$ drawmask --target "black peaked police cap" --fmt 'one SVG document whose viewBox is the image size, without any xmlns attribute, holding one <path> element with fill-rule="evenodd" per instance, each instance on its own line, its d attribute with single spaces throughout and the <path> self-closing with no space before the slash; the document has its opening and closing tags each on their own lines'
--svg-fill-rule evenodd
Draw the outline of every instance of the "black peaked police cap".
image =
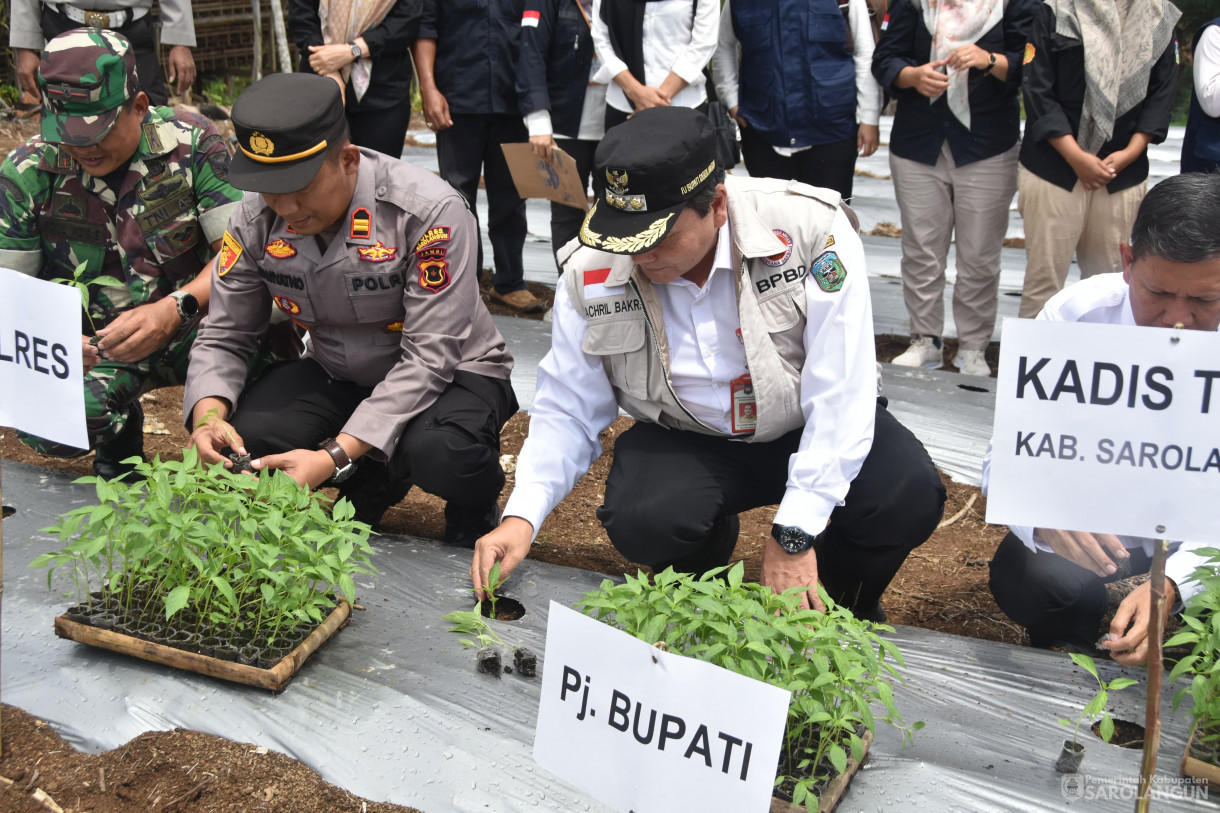
<svg viewBox="0 0 1220 813">
<path fill-rule="evenodd" d="M 346 131 L 346 124 L 343 98 L 338 84 L 332 79 L 312 74 L 271 74 L 253 84 L 242 93 L 232 108 L 231 116 L 238 142 L 238 149 L 230 164 L 229 182 L 240 190 L 280 194 L 296 192 L 308 185 L 315 177 L 329 150 Z"/>
<path fill-rule="evenodd" d="M 688 200 L 710 183 L 716 166 L 714 131 L 706 116 L 694 109 L 682 107 L 657 107 L 643 110 L 607 132 L 595 152 L 593 179 L 596 200 L 586 217 L 579 233 L 580 242 L 588 247 L 616 254 L 630 255 L 651 251 L 668 234 Z"/>
</svg>

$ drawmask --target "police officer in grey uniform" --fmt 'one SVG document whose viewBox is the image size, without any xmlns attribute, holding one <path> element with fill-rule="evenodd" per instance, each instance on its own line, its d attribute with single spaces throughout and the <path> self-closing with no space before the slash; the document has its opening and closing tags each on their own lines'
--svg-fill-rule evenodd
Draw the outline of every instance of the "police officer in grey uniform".
<svg viewBox="0 0 1220 813">
<path fill-rule="evenodd" d="M 505 480 L 499 461 L 499 432 L 518 407 L 509 380 L 513 360 L 476 290 L 476 225 L 461 195 L 430 172 L 349 143 L 340 88 L 330 79 L 308 74 L 280 74 L 264 78 L 241 95 L 231 113 L 240 148 L 229 171 L 232 185 L 250 192 L 230 220 L 216 265 L 211 311 L 193 348 L 183 410 L 204 461 L 219 461 L 226 449 L 251 454 L 255 471 L 281 469 L 310 487 L 333 482 L 355 504 L 357 518 L 372 524 L 414 484 L 447 500 L 445 542 L 469 547 L 496 522 L 496 500 Z M 310 336 L 307 356 L 275 367 L 243 391 L 247 360 L 266 324 L 272 303 Z"/>
</svg>

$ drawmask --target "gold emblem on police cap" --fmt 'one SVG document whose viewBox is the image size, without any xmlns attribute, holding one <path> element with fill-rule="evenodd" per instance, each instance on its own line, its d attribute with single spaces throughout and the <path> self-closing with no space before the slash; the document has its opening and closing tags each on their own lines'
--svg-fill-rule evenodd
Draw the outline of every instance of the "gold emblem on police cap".
<svg viewBox="0 0 1220 813">
<path fill-rule="evenodd" d="M 250 147 L 253 152 L 271 157 L 274 151 L 274 144 L 268 137 L 261 133 L 256 131 L 250 136 Z"/>
<path fill-rule="evenodd" d="M 606 173 L 607 181 L 613 191 L 621 195 L 627 193 L 628 177 L 627 172 L 607 168 Z"/>
</svg>

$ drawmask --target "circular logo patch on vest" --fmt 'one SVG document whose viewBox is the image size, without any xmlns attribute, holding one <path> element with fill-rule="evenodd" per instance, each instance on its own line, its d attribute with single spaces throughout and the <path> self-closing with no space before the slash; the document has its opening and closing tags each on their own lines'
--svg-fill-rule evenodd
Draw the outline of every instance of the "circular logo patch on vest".
<svg viewBox="0 0 1220 813">
<path fill-rule="evenodd" d="M 793 241 L 790 235 L 785 231 L 778 229 L 773 229 L 773 234 L 786 246 L 784 251 L 761 259 L 767 266 L 778 267 L 784 265 L 791 256 L 793 248 Z"/>
<path fill-rule="evenodd" d="M 291 316 L 299 315 L 301 311 L 300 306 L 294 301 L 285 297 L 280 296 L 273 297 L 274 303 L 283 311 Z"/>
</svg>

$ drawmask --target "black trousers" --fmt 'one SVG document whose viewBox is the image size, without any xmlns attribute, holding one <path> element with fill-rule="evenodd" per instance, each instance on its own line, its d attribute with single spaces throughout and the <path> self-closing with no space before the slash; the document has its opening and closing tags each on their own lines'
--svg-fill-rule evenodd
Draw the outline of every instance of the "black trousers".
<svg viewBox="0 0 1220 813">
<path fill-rule="evenodd" d="M 362 457 L 355 474 L 343 484 L 342 492 L 356 501 L 363 489 L 384 489 L 388 482 L 397 503 L 413 484 L 460 507 L 484 509 L 497 499 L 506 479 L 499 463 L 500 429 L 519 407 L 509 381 L 459 371 L 437 400 L 408 424 L 390 460 L 384 464 Z M 297 449 L 315 449 L 321 441 L 337 435 L 360 403 L 371 394 L 373 388 L 332 379 L 314 359 L 302 359 L 273 366 L 242 394 L 230 420 L 254 457 Z"/>
<path fill-rule="evenodd" d="M 462 194 L 477 222 L 476 199 L 480 176 L 484 178 L 488 207 L 488 233 L 494 256 L 493 286 L 501 295 L 525 288 L 522 252 L 527 229 L 525 201 L 519 197 L 500 145 L 528 141 L 528 132 L 520 116 L 495 114 L 480 115 L 452 114 L 454 125 L 437 133 L 437 151 L 441 176 Z M 483 267 L 482 245 L 480 240 L 478 254 L 480 274 Z"/>
<path fill-rule="evenodd" d="M 752 127 L 741 128 L 741 144 L 743 159 L 751 176 L 795 180 L 815 186 L 835 189 L 846 201 L 852 197 L 857 147 L 857 135 L 843 141 L 811 147 L 790 157 L 779 155 Z"/>
<path fill-rule="evenodd" d="M 352 144 L 368 148 L 397 159 L 403 155 L 405 136 L 408 128 L 411 111 L 409 103 L 383 109 L 347 111 Z M 347 93 L 354 93 L 349 82 Z"/>
<path fill-rule="evenodd" d="M 605 503 L 597 512 L 615 548 L 630 561 L 656 567 L 694 556 L 708 543 L 719 518 L 779 502 L 784 495 L 790 456 L 797 450 L 802 432 L 798 429 L 769 443 L 748 443 L 709 435 L 665 429 L 655 424 L 639 422 L 615 442 L 614 461 L 606 484 Z M 942 481 L 921 443 L 884 408 L 884 400 L 878 399 L 874 442 L 842 505 L 833 510 L 827 531 L 817 546 L 819 581 L 835 601 L 857 611 L 872 609 L 908 555 L 931 535 L 941 518 L 946 494 Z"/>
<path fill-rule="evenodd" d="M 1049 551 L 1031 551 L 1015 534 L 1009 533 L 1001 542 L 990 565 L 990 588 L 1000 609 L 1013 620 L 1026 628 L 1032 646 L 1045 648 L 1054 645 L 1069 645 L 1091 653 L 1102 633 L 1100 626 L 1107 607 L 1106 583 L 1150 571 L 1151 560 L 1141 548 L 1129 549 L 1131 572 L 1104 578 L 1064 557 Z"/>
<path fill-rule="evenodd" d="M 553 201 L 550 205 L 551 211 L 551 235 L 553 252 L 557 254 L 560 249 L 570 241 L 576 238 L 586 215 L 585 211 Z M 586 191 L 591 178 L 594 155 L 599 141 L 555 138 L 556 145 L 573 158 Z M 562 268 L 557 261 L 558 274 L 562 275 Z"/>
<path fill-rule="evenodd" d="M 168 93 L 161 75 L 151 14 L 146 14 L 138 20 L 132 21 L 113 31 L 124 36 L 131 44 L 136 62 L 137 76 L 140 87 L 148 96 L 153 105 L 162 106 L 168 102 Z M 41 4 L 41 19 L 42 33 L 47 41 L 69 30 L 79 28 L 85 25 L 71 20 L 57 10 L 52 10 L 45 4 Z"/>
</svg>

